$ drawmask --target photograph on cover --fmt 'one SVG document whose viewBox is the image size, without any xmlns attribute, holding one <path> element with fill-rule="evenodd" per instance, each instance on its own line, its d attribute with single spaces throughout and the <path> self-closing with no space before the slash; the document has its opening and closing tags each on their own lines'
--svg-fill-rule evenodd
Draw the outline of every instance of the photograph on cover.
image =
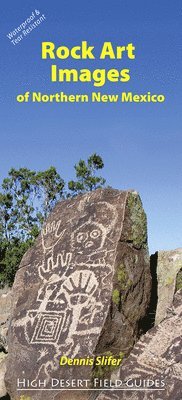
<svg viewBox="0 0 182 400">
<path fill-rule="evenodd" d="M 181 102 L 181 28 L 182 6 L 180 1 L 139 1 L 114 0 L 109 3 L 105 1 L 28 0 L 16 2 L 1 0 L 1 156 L 0 197 L 0 400 L 181 400 L 182 382 L 181 334 L 182 290 L 182 246 L 181 242 L 182 222 L 181 213 L 182 195 L 181 172 L 182 167 Z"/>
</svg>

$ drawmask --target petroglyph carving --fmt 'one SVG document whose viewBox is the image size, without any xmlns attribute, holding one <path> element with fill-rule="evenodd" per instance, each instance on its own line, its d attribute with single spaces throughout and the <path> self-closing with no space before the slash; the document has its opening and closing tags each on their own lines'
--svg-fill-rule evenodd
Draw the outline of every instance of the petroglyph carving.
<svg viewBox="0 0 182 400">
<path fill-rule="evenodd" d="M 58 314 L 60 315 L 45 313 L 40 313 L 35 317 L 38 319 L 37 323 L 33 336 L 31 340 L 31 343 L 49 343 L 54 342 L 52 343 L 57 343 L 60 334 L 64 325 L 65 320 L 64 315 L 65 314 Z"/>
<path fill-rule="evenodd" d="M 74 338 L 78 336 L 86 337 L 88 330 L 88 323 L 90 327 L 89 333 L 95 336 L 99 331 L 99 324 L 104 318 L 104 314 L 103 310 L 106 298 L 108 294 L 107 290 L 102 303 L 98 299 L 100 291 L 99 284 L 104 288 L 108 285 L 107 277 L 112 274 L 112 269 L 110 265 L 106 263 L 108 251 L 103 249 L 108 234 L 116 222 L 117 213 L 114 207 L 110 204 L 103 202 L 97 203 L 97 211 L 73 231 L 70 238 L 70 246 L 71 252 L 61 249 L 61 240 L 66 233 L 66 229 L 62 227 L 61 220 L 51 222 L 46 224 L 41 233 L 42 240 L 43 256 L 42 262 L 38 269 L 38 273 L 42 283 L 38 291 L 35 303 L 36 306 L 26 313 L 25 317 L 20 316 L 14 325 L 15 333 L 20 341 L 26 341 L 32 345 L 49 345 L 54 346 L 55 350 L 54 360 L 59 355 L 61 347 L 60 340 L 60 336 L 64 333 L 64 340 L 67 344 L 68 354 L 75 352 L 74 348 L 78 350 L 81 347 L 76 343 Z M 94 264 L 97 270 L 101 266 L 105 267 L 102 277 L 99 277 L 98 272 L 95 273 L 89 269 Z M 48 353 L 42 347 L 39 351 L 42 359 L 48 358 Z M 83 262 L 77 264 L 77 254 L 84 255 Z M 100 219 L 101 223 L 96 221 L 98 210 L 101 215 Z M 55 248 L 60 242 L 59 249 L 59 253 L 55 254 Z M 96 254 L 94 259 L 90 264 L 90 256 Z M 108 224 L 108 213 L 112 219 Z M 53 364 L 49 363 L 49 371 Z M 45 370 L 48 363 L 44 363 Z M 83 216 L 85 220 L 86 212 Z M 17 330 L 21 330 L 21 332 L 17 333 Z"/>
<path fill-rule="evenodd" d="M 114 279 L 118 258 L 125 256 L 125 248 L 120 249 L 120 240 L 124 223 L 125 210 L 128 193 L 107 189 L 109 190 L 99 190 L 73 199 L 60 202 L 51 214 L 41 233 L 35 245 L 24 258 L 24 268 L 20 268 L 17 275 L 20 283 L 15 287 L 17 304 L 11 324 L 10 335 L 10 344 L 15 342 L 20 356 L 16 361 L 17 374 L 13 372 L 9 374 L 10 395 L 12 387 L 16 388 L 16 376 L 23 376 L 23 371 L 28 372 L 29 379 L 46 379 L 49 384 L 52 378 L 58 378 L 79 377 L 80 371 L 73 367 L 60 369 L 59 364 L 60 355 L 64 355 L 70 358 L 79 358 L 94 357 L 99 342 L 103 336 L 104 329 L 109 335 L 108 339 L 110 344 L 110 333 L 112 326 L 107 329 L 108 318 L 111 314 Z M 86 379 L 91 378 L 91 366 L 81 372 Z M 140 277 L 145 266 L 144 254 L 141 254 L 141 266 Z M 121 338 L 123 333 L 118 313 L 118 331 Z M 113 338 L 117 349 L 118 342 L 116 327 Z M 13 370 L 14 360 L 9 365 L 9 371 Z M 44 392 L 45 400 L 49 399 L 49 392 Z M 144 297 L 144 309 L 147 302 Z M 130 230 L 126 225 L 125 231 Z M 130 245 L 129 252 L 133 251 Z M 135 326 L 132 332 L 137 331 Z M 18 397 L 13 395 L 12 399 Z M 38 394 L 36 399 L 40 399 Z"/>
<path fill-rule="evenodd" d="M 79 254 L 89 254 L 89 255 L 95 250 L 100 249 L 103 247 L 105 240 L 107 232 L 103 225 L 97 223 L 90 220 L 81 225 L 82 226 L 78 228 L 76 230 L 72 235 L 71 237 L 72 243 L 72 248 L 76 249 Z"/>
<path fill-rule="evenodd" d="M 95 291 L 98 286 L 98 282 L 96 278 L 94 273 L 91 271 L 86 270 L 84 271 L 78 271 L 80 272 L 75 271 L 63 284 L 63 289 L 64 289 L 70 294 L 69 303 L 70 306 L 74 306 L 76 304 L 82 304 L 88 301 L 90 297 Z"/>
<path fill-rule="evenodd" d="M 97 396 L 97 398 L 100 400 L 119 400 L 119 396 L 118 395 L 114 393 L 110 390 L 108 395 L 108 392 L 102 393 L 98 396 L 100 397 Z"/>
<path fill-rule="evenodd" d="M 63 253 L 58 253 L 58 254 L 55 258 L 54 254 L 44 258 L 43 262 L 39 267 L 39 275 L 42 280 L 47 281 L 53 276 L 51 275 L 57 273 L 62 279 L 63 281 L 63 275 L 65 275 L 70 266 L 70 265 L 72 258 L 72 253 L 68 253 L 62 252 Z"/>
<path fill-rule="evenodd" d="M 59 222 L 54 221 L 45 225 L 42 230 L 41 232 L 42 238 L 42 243 L 43 249 L 44 251 L 53 249 L 63 236 L 66 230 L 66 229 L 61 230 L 61 220 L 57 221 Z"/>
<path fill-rule="evenodd" d="M 182 326 L 181 322 L 182 302 L 181 300 L 182 290 L 176 293 L 172 307 L 174 308 L 175 312 L 174 314 L 167 317 L 158 325 L 154 327 L 140 339 L 131 352 L 129 357 L 123 364 L 120 371 L 120 375 L 119 379 L 126 381 L 129 379 L 135 380 L 134 379 L 143 381 L 147 379 L 153 380 L 154 383 L 156 380 L 165 382 L 165 390 L 161 391 L 156 388 L 150 395 L 152 400 L 180 399 L 181 397 L 182 371 L 181 357 L 180 353 L 182 340 L 181 335 L 181 330 Z M 135 392 L 134 400 L 143 400 L 148 399 L 148 393 L 146 390 L 146 398 L 144 392 Z M 118 397 L 121 399 L 127 399 L 127 395 L 123 393 Z M 103 399 L 99 395 L 98 400 Z M 128 395 L 128 399 L 133 398 Z"/>
</svg>

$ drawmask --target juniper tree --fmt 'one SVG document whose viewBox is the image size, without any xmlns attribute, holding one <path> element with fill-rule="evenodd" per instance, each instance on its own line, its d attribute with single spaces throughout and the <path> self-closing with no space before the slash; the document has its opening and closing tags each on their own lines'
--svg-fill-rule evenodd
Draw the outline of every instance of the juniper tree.
<svg viewBox="0 0 182 400">
<path fill-rule="evenodd" d="M 71 195 L 75 195 L 89 191 L 92 191 L 102 187 L 105 185 L 105 179 L 100 176 L 97 175 L 97 171 L 103 168 L 104 164 L 102 158 L 98 155 L 95 153 L 89 157 L 87 161 L 82 160 L 82 159 L 74 166 L 76 173 L 76 181 L 72 180 L 68 182 L 68 187 L 70 191 Z"/>
<path fill-rule="evenodd" d="M 0 195 L 0 286 L 7 284 L 12 285 L 16 271 L 23 255 L 32 244 L 39 233 L 43 223 L 54 206 L 58 201 L 68 196 L 72 196 L 102 187 L 105 183 L 105 179 L 97 175 L 98 170 L 101 170 L 104 166 L 102 158 L 98 155 L 94 153 L 89 157 L 87 161 L 81 160 L 75 165 L 76 179 L 68 182 L 69 193 L 65 193 L 65 183 L 53 165 L 45 171 L 36 171 L 25 168 L 16 169 L 12 167 L 8 173 L 8 177 L 3 180 Z"/>
</svg>

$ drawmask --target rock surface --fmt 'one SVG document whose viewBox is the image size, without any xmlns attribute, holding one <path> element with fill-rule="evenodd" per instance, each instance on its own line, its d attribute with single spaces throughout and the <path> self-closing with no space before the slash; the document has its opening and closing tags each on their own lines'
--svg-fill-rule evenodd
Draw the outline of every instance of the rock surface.
<svg viewBox="0 0 182 400">
<path fill-rule="evenodd" d="M 17 273 L 13 289 L 13 307 L 12 318 L 9 333 L 9 352 L 6 379 L 7 390 L 13 400 L 18 400 L 22 392 L 17 391 L 17 379 L 25 380 L 23 394 L 29 396 L 31 400 L 44 399 L 77 399 L 77 393 L 40 391 L 34 389 L 30 392 L 26 391 L 28 385 L 27 380 L 45 381 L 47 388 L 51 388 L 51 378 L 58 379 L 93 379 L 92 366 L 59 366 L 60 356 L 66 356 L 70 358 L 93 358 L 98 354 L 111 354 L 118 357 L 121 352 L 127 355 L 139 336 L 142 324 L 142 319 L 145 315 L 149 301 L 151 284 L 147 240 L 146 218 L 138 193 L 131 191 L 122 191 L 107 189 L 102 189 L 68 200 L 60 202 L 51 213 L 49 218 L 35 244 L 24 256 L 19 269 Z M 105 375 L 105 370 L 98 371 L 94 368 L 94 374 L 100 374 Z M 82 392 L 81 399 L 86 398 L 86 394 Z"/>
<path fill-rule="evenodd" d="M 10 315 L 12 306 L 12 302 L 11 289 L 9 288 L 5 288 L 0 290 L 0 398 L 4 398 L 4 397 L 7 393 L 4 380 L 6 369 L 6 362 L 8 349 L 7 340 L 7 336 L 8 328 L 10 320 Z"/>
<path fill-rule="evenodd" d="M 170 308 L 171 310 L 163 321 L 144 335 L 142 337 L 134 347 L 129 357 L 123 364 L 120 371 L 120 375 L 119 379 L 124 382 L 123 388 L 127 388 L 131 389 L 131 385 L 134 385 L 131 391 L 126 391 L 102 392 L 97 398 L 97 400 L 108 400 L 106 399 L 120 400 L 181 400 L 182 376 L 182 358 L 181 354 L 182 340 L 181 331 L 182 333 L 182 289 L 176 293 L 173 303 Z M 136 392 L 136 386 L 141 389 Z M 148 389 L 146 390 L 146 385 L 148 385 Z M 148 391 L 149 388 L 153 390 Z M 145 390 L 140 390 L 144 388 Z"/>
<path fill-rule="evenodd" d="M 182 248 L 171 251 L 159 251 L 157 254 L 157 273 L 158 287 L 157 291 L 158 297 L 157 307 L 155 321 L 155 325 L 159 324 L 166 316 L 171 303 L 172 303 L 175 291 L 175 288 L 180 289 L 180 284 L 177 278 L 179 272 L 182 268 Z"/>
<path fill-rule="evenodd" d="M 11 310 L 12 306 L 12 302 L 11 289 L 9 288 L 5 288 L 0 290 L 0 351 L 8 351 L 7 344 L 7 335 L 10 317 Z"/>
<path fill-rule="evenodd" d="M 4 379 L 6 370 L 6 361 L 7 355 L 3 352 L 1 352 L 0 355 L 0 398 L 4 398 L 2 397 L 6 396 L 7 392 L 5 385 Z"/>
</svg>

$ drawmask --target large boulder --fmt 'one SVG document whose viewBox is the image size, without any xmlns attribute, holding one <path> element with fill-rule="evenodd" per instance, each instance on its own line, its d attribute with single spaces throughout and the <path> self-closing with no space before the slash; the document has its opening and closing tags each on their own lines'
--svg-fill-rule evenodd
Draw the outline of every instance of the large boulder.
<svg viewBox="0 0 182 400">
<path fill-rule="evenodd" d="M 92 385 L 95 376 L 104 376 L 112 373 L 108 368 L 93 368 L 92 361 L 98 355 L 110 356 L 121 360 L 131 349 L 142 331 L 142 320 L 149 304 L 151 283 L 147 241 L 146 217 L 138 194 L 133 191 L 121 191 L 109 189 L 102 189 L 61 202 L 55 207 L 35 244 L 24 256 L 17 274 L 13 288 L 13 310 L 9 333 L 9 352 L 6 379 L 6 386 L 12 400 L 18 400 L 22 394 L 30 396 L 31 400 L 44 399 L 66 399 L 87 398 L 87 393 L 73 393 L 69 391 L 59 392 L 57 386 L 52 387 L 53 380 L 67 379 L 72 387 L 72 379 L 88 380 L 88 388 Z M 72 359 L 92 360 L 86 366 L 58 365 L 62 356 Z M 34 387 L 28 385 L 34 380 Z"/>
<path fill-rule="evenodd" d="M 156 314 L 155 319 L 155 323 L 156 325 L 162 321 L 166 316 L 171 303 L 172 303 L 175 291 L 175 289 L 179 290 L 182 286 L 182 282 L 180 282 L 180 278 L 181 274 L 179 273 L 182 268 L 182 248 L 170 251 L 161 251 L 157 252 L 156 261 L 157 259 L 157 282 L 158 280 L 157 295 L 158 297 Z"/>
<path fill-rule="evenodd" d="M 171 304 L 166 318 L 161 323 L 150 330 L 144 335 L 141 338 L 134 347 L 128 358 L 123 364 L 120 370 L 120 374 L 117 381 L 113 381 L 113 385 L 116 384 L 120 389 L 120 391 L 115 389 L 113 392 L 109 391 L 102 392 L 97 398 L 97 400 L 158 400 L 181 400 L 182 376 L 182 358 L 181 354 L 182 340 L 181 334 L 182 330 L 182 289 L 175 294 L 173 304 Z"/>
</svg>

